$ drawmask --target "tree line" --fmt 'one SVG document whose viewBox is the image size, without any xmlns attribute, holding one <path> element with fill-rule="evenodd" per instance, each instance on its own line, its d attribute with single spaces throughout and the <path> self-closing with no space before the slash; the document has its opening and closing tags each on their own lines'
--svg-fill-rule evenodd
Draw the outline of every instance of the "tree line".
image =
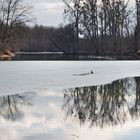
<svg viewBox="0 0 140 140">
<path fill-rule="evenodd" d="M 116 53 L 122 53 L 126 52 L 135 53 L 139 50 L 140 26 L 140 1 L 138 0 L 135 1 L 135 5 L 131 4 L 129 0 L 102 0 L 99 2 L 96 0 L 63 0 L 65 4 L 65 12 L 66 20 L 69 22 L 74 24 L 76 33 L 77 43 L 77 50 L 79 47 L 79 42 L 80 34 L 84 38 L 89 42 L 92 49 L 96 54 L 107 52 Z"/>
<path fill-rule="evenodd" d="M 44 51 L 55 52 L 62 52 L 65 54 L 69 54 L 90 53 L 98 55 L 99 54 L 135 54 L 139 52 L 140 44 L 140 0 L 135 0 L 135 4 L 131 4 L 129 0 L 102 0 L 99 2 L 96 0 L 63 0 L 65 7 L 64 12 L 65 24 L 57 27 L 49 27 L 40 25 L 29 26 L 25 23 L 32 21 L 33 19 L 31 15 L 31 7 L 23 5 L 23 0 L 0 0 L 0 52 L 4 52 L 5 50 L 18 51 L 29 51 L 40 52 Z"/>
</svg>

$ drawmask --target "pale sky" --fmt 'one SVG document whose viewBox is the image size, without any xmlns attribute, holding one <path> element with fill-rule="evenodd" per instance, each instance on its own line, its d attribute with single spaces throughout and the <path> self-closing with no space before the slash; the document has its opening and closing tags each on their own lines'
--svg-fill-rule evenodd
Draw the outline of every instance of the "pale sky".
<svg viewBox="0 0 140 140">
<path fill-rule="evenodd" d="M 32 13 L 33 15 L 36 19 L 36 23 L 40 25 L 54 26 L 58 26 L 59 24 L 63 22 L 63 18 L 64 4 L 62 0 L 24 0 L 27 4 L 33 6 Z"/>
</svg>

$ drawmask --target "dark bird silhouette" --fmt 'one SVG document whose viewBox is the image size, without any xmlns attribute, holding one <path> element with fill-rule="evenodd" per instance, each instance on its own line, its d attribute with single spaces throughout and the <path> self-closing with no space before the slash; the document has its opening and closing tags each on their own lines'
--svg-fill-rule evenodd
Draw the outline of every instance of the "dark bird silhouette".
<svg viewBox="0 0 140 140">
<path fill-rule="evenodd" d="M 84 76 L 92 74 L 94 74 L 92 70 L 90 71 L 92 72 L 87 73 L 77 74 L 73 74 L 73 76 Z"/>
</svg>

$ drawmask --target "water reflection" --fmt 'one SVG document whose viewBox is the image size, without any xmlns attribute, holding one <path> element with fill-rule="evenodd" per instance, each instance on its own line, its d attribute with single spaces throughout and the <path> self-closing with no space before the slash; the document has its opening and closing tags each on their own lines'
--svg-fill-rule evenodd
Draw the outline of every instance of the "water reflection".
<svg viewBox="0 0 140 140">
<path fill-rule="evenodd" d="M 26 93 L 22 94 L 21 95 L 19 94 L 13 95 L 1 96 L 0 99 L 0 116 L 1 116 L 7 120 L 14 121 L 16 121 L 23 118 L 24 114 L 25 113 L 21 110 L 25 107 L 31 106 L 32 104 L 31 100 L 34 94 L 35 96 L 35 93 L 34 93 Z"/>
<path fill-rule="evenodd" d="M 78 88 L 64 90 L 64 96 L 61 89 L 47 90 L 40 91 L 38 95 L 31 93 L 11 95 L 0 97 L 0 118 L 1 122 L 0 133 L 0 139 L 24 140 L 37 139 L 39 140 L 44 139 L 55 140 L 53 139 L 64 140 L 71 140 L 75 139 L 86 140 L 86 139 L 91 140 L 94 138 L 100 140 L 104 139 L 107 140 L 118 139 L 120 140 L 124 138 L 124 136 L 131 136 L 126 134 L 132 133 L 135 140 L 135 133 L 132 131 L 138 132 L 139 137 L 140 124 L 140 120 L 133 122 L 128 119 L 135 119 L 139 118 L 140 114 L 140 77 L 130 78 L 118 80 L 110 84 L 97 86 Z M 107 127 L 104 126 L 114 126 L 125 123 L 127 120 L 127 124 L 122 127 Z M 105 128 L 106 129 L 98 128 L 93 126 L 106 127 Z M 83 126 L 79 128 L 79 122 Z M 67 119 L 65 122 L 64 120 L 66 115 Z M 87 126 L 93 127 L 89 129 Z M 62 111 L 62 104 L 63 106 L 63 114 Z M 78 127 L 75 122 L 78 122 Z M 15 123 L 11 123 L 12 120 Z M 117 138 L 119 136 L 122 138 Z"/>
<path fill-rule="evenodd" d="M 116 125 L 125 123 L 127 119 L 135 119 L 139 117 L 140 115 L 140 80 L 139 76 L 134 78 L 128 78 L 115 81 L 110 84 L 104 85 L 87 87 L 70 89 L 64 91 L 64 102 L 63 109 L 66 113 L 66 117 L 68 118 L 68 117 L 72 118 L 77 121 L 82 125 L 86 123 L 89 123 L 90 127 L 95 126 L 103 127 L 108 126 L 114 126 Z"/>
<path fill-rule="evenodd" d="M 136 118 L 140 116 L 140 77 L 135 77 L 136 87 L 136 92 L 134 93 L 136 93 L 135 97 L 136 95 L 135 99 L 135 103 L 134 104 L 130 109 L 131 116 L 134 118 Z"/>
</svg>

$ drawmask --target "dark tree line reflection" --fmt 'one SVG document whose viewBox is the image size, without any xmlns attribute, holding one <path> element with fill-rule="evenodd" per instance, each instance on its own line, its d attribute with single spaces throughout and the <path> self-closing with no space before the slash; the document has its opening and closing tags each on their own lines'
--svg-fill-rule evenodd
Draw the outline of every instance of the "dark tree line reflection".
<svg viewBox="0 0 140 140">
<path fill-rule="evenodd" d="M 18 94 L 14 95 L 0 96 L 0 116 L 1 116 L 7 120 L 14 121 L 18 120 L 23 118 L 24 114 L 23 109 L 25 107 L 30 106 L 32 105 L 31 100 L 33 96 L 36 93 L 28 93 L 24 94 L 20 94 L 22 95 Z"/>
<path fill-rule="evenodd" d="M 66 113 L 66 117 L 68 117 L 72 118 L 77 121 L 79 121 L 80 125 L 82 125 L 86 123 L 90 123 L 90 126 L 98 126 L 102 127 L 107 126 L 112 126 L 125 123 L 127 119 L 135 119 L 139 117 L 140 115 L 140 77 L 135 77 L 137 78 L 130 78 L 122 79 L 115 81 L 110 84 L 105 85 L 88 87 L 69 89 L 64 91 L 64 102 L 63 109 Z"/>
</svg>

